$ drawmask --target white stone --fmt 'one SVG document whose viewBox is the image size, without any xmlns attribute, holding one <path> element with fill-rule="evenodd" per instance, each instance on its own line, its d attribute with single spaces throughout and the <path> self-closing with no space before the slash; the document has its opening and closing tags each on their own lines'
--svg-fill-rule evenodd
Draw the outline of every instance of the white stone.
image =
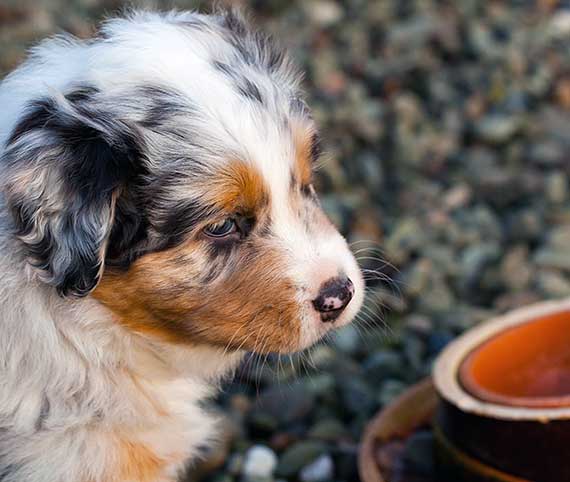
<svg viewBox="0 0 570 482">
<path fill-rule="evenodd" d="M 564 11 L 560 11 L 554 15 L 551 19 L 550 24 L 550 30 L 553 35 L 558 37 L 562 37 L 570 35 L 570 12 Z"/>
<path fill-rule="evenodd" d="M 316 459 L 315 461 L 303 468 L 300 472 L 299 477 L 302 482 L 323 482 L 331 480 L 334 476 L 334 464 L 330 455 L 325 454 Z"/>
<path fill-rule="evenodd" d="M 243 475 L 249 478 L 268 478 L 272 476 L 278 461 L 276 454 L 268 447 L 261 445 L 257 445 L 252 447 L 246 452 L 242 472 Z"/>
<path fill-rule="evenodd" d="M 312 20 L 317 24 L 325 27 L 333 25 L 339 22 L 344 17 L 344 13 L 340 5 L 336 2 L 325 0 L 316 0 L 305 3 L 305 5 Z"/>
</svg>

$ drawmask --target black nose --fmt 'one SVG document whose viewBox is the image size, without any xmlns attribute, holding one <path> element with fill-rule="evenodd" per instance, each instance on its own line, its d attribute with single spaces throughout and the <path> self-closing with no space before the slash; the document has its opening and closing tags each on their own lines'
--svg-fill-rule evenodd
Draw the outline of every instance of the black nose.
<svg viewBox="0 0 570 482">
<path fill-rule="evenodd" d="M 349 303 L 354 295 L 354 286 L 351 280 L 345 276 L 340 276 L 327 280 L 321 287 L 318 297 L 312 301 L 314 308 L 320 313 L 322 322 L 330 322 L 336 320 Z"/>
</svg>

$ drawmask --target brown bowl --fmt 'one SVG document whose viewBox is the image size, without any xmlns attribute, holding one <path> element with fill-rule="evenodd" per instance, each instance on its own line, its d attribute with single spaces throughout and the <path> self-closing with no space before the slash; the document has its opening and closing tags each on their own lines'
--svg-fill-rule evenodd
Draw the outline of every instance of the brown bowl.
<svg viewBox="0 0 570 482">
<path fill-rule="evenodd" d="M 570 383 L 567 378 L 570 372 L 570 300 L 544 303 L 523 308 L 474 328 L 449 345 L 436 362 L 434 373 L 435 386 L 443 400 L 438 410 L 437 423 L 446 439 L 461 451 L 479 461 L 515 477 L 544 482 L 570 482 Z"/>
</svg>

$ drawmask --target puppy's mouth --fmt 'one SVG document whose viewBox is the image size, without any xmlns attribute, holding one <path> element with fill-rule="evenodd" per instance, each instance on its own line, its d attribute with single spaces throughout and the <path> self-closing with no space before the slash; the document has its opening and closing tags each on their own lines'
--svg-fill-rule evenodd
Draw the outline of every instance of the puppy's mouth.
<svg viewBox="0 0 570 482">
<path fill-rule="evenodd" d="M 325 323 L 332 322 L 336 321 L 344 311 L 343 307 L 340 309 L 336 309 L 323 313 L 320 314 L 321 321 Z"/>
</svg>

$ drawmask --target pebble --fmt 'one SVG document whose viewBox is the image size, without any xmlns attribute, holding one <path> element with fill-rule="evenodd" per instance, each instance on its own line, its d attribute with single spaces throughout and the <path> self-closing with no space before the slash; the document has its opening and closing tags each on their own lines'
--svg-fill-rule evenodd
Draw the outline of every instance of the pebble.
<svg viewBox="0 0 570 482">
<path fill-rule="evenodd" d="M 315 461 L 305 467 L 300 471 L 299 478 L 302 482 L 324 482 L 332 480 L 334 476 L 334 462 L 330 455 L 326 454 L 316 459 Z"/>
<path fill-rule="evenodd" d="M 402 357 L 399 353 L 388 351 L 381 351 L 371 355 L 368 359 L 365 360 L 363 365 L 364 375 L 370 384 L 380 383 L 384 381 L 388 378 L 402 378 L 405 374 L 404 365 Z"/>
<path fill-rule="evenodd" d="M 333 25 L 339 22 L 342 18 L 344 14 L 341 6 L 337 2 L 326 0 L 312 0 L 305 3 L 309 15 L 312 20 L 321 27 L 325 27 Z"/>
<path fill-rule="evenodd" d="M 553 172 L 546 177 L 546 194 L 549 201 L 554 204 L 561 204 L 567 201 L 569 196 L 569 179 L 567 174 L 560 172 Z"/>
<path fill-rule="evenodd" d="M 307 434 L 309 438 L 320 440 L 326 442 L 334 442 L 346 438 L 348 434 L 347 430 L 343 423 L 336 419 L 325 419 L 318 422 L 311 428 Z"/>
<path fill-rule="evenodd" d="M 314 441 L 301 441 L 293 445 L 284 452 L 281 456 L 275 473 L 280 477 L 291 477 L 299 473 L 300 470 L 313 462 L 326 452 L 326 445 L 320 442 Z"/>
<path fill-rule="evenodd" d="M 567 249 L 543 248 L 537 251 L 534 258 L 534 262 L 539 266 L 547 268 L 559 269 L 570 272 L 570 245 Z"/>
<path fill-rule="evenodd" d="M 292 423 L 301 420 L 311 412 L 315 404 L 315 400 L 311 391 L 307 390 L 304 384 L 298 382 L 289 386 L 273 386 L 263 391 L 256 400 L 255 405 L 251 412 L 259 419 L 263 414 L 267 423 L 274 421 L 284 426 Z"/>
<path fill-rule="evenodd" d="M 278 459 L 275 453 L 268 447 L 261 445 L 256 445 L 249 449 L 245 455 L 245 459 L 243 463 L 242 474 L 246 477 L 253 479 L 259 478 L 260 479 L 268 478 L 272 477 L 278 463 Z"/>
<path fill-rule="evenodd" d="M 509 141 L 517 132 L 520 128 L 522 126 L 519 118 L 501 115 L 489 115 L 480 120 L 477 125 L 476 128 L 478 135 L 483 141 L 495 144 L 500 144 Z"/>
<path fill-rule="evenodd" d="M 551 297 L 558 298 L 570 296 L 570 277 L 563 275 L 559 270 L 542 270 L 537 277 L 537 285 L 540 291 L 547 297 Z"/>
<path fill-rule="evenodd" d="M 360 346 L 360 336 L 356 327 L 351 325 L 340 330 L 333 335 L 334 343 L 335 347 L 341 351 L 347 354 L 354 354 L 356 350 L 358 350 Z"/>
<path fill-rule="evenodd" d="M 382 385 L 380 391 L 378 395 L 378 401 L 381 406 L 386 406 L 392 402 L 406 390 L 407 384 L 399 380 L 386 380 Z"/>
</svg>

